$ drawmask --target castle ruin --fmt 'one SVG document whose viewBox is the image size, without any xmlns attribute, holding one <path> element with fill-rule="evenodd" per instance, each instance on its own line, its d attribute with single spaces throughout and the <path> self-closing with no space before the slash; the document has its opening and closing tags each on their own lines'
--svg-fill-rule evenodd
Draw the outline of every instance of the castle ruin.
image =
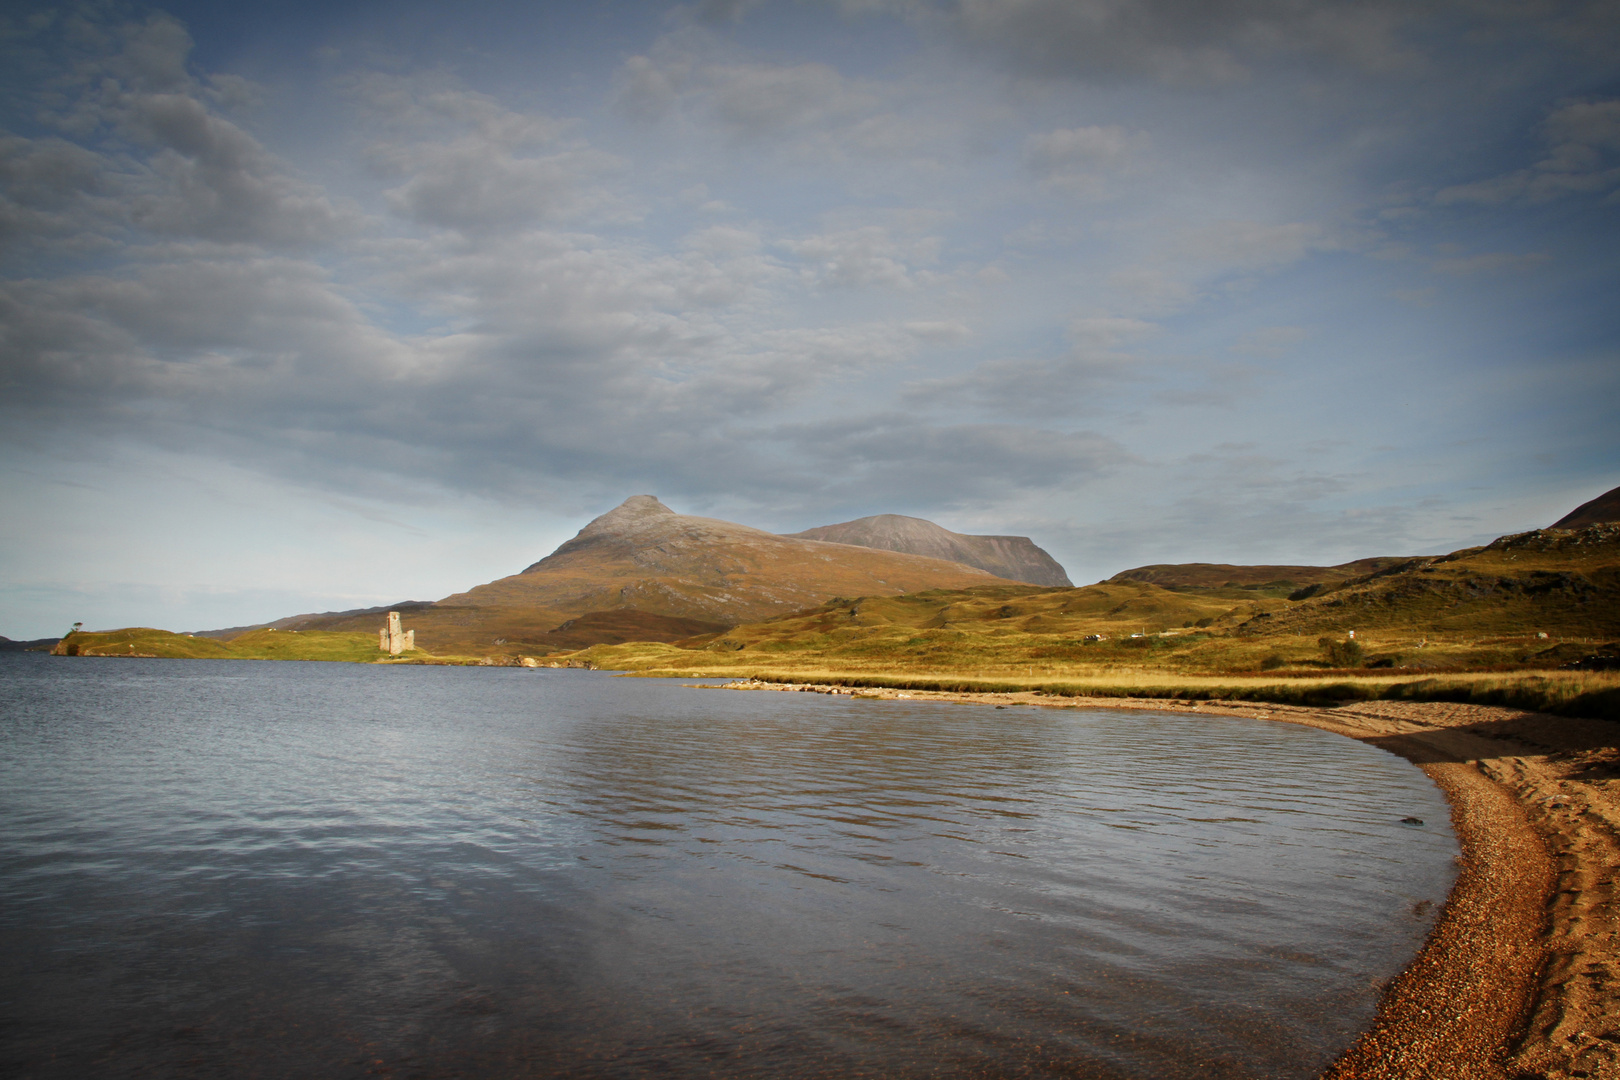
<svg viewBox="0 0 1620 1080">
<path fill-rule="evenodd" d="M 386 626 L 379 629 L 379 649 L 393 655 L 398 655 L 405 651 L 414 650 L 414 630 L 402 631 L 399 612 L 388 612 Z"/>
</svg>

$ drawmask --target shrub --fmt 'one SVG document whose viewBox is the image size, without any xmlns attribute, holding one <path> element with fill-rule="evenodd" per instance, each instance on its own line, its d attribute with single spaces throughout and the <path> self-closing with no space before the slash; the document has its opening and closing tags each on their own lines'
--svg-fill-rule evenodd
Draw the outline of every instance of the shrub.
<svg viewBox="0 0 1620 1080">
<path fill-rule="evenodd" d="M 1336 641 L 1328 637 L 1321 637 L 1318 643 L 1330 665 L 1339 668 L 1352 668 L 1361 666 L 1364 653 L 1362 645 L 1352 639 Z"/>
<path fill-rule="evenodd" d="M 1272 652 L 1263 658 L 1260 665 L 1261 670 L 1269 671 L 1286 666 L 1288 662 L 1287 658 L 1276 652 Z"/>
</svg>

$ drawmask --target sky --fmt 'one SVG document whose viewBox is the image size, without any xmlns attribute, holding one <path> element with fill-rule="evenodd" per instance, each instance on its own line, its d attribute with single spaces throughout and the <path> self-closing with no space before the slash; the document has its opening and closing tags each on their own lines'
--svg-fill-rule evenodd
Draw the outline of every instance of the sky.
<svg viewBox="0 0 1620 1080">
<path fill-rule="evenodd" d="M 706 0 L 702 2 L 188 3 L 5 4 L 0 17 L 0 633 L 17 639 L 136 624 L 190 631 L 446 594 L 520 570 L 631 494 L 654 494 L 673 509 L 787 532 L 883 512 L 922 516 L 961 532 L 1030 535 L 1083 583 L 1156 562 L 1335 563 L 1364 556 L 1439 553 L 1547 524 L 1620 480 L 1620 5 L 1574 0 Z"/>
</svg>

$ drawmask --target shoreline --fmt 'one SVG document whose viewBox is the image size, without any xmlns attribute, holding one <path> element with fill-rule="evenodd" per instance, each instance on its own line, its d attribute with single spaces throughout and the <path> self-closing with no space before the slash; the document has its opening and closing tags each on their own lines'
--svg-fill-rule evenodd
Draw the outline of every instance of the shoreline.
<svg viewBox="0 0 1620 1080">
<path fill-rule="evenodd" d="M 1411 963 L 1386 987 L 1372 1025 L 1323 1073 L 1320 1080 L 1533 1080 L 1620 1079 L 1620 749 L 1615 748 L 1620 725 L 1489 706 L 1423 702 L 1368 701 L 1327 708 L 1241 702 L 1138 698 L 1059 698 L 1031 692 L 963 692 L 877 689 L 737 680 L 722 689 L 820 693 L 877 699 L 951 702 L 1005 707 L 1092 708 L 1237 716 L 1307 725 L 1375 745 L 1415 763 L 1445 793 L 1461 850 L 1458 876 L 1430 935 Z"/>
</svg>

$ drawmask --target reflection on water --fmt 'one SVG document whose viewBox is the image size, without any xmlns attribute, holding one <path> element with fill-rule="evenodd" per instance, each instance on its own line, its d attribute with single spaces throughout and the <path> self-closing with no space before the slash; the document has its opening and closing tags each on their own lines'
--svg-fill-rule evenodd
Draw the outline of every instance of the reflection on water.
<svg viewBox="0 0 1620 1080">
<path fill-rule="evenodd" d="M 1376 749 L 1307 728 L 1206 716 L 984 708 L 770 693 L 729 693 L 566 670 L 399 668 L 238 661 L 70 660 L 9 655 L 0 669 L 0 1069 L 13 1076 L 179 1076 L 1310 1077 L 1369 1020 L 1380 984 L 1411 958 L 1452 880 L 1454 848 L 1443 800 L 1417 769 Z"/>
</svg>

